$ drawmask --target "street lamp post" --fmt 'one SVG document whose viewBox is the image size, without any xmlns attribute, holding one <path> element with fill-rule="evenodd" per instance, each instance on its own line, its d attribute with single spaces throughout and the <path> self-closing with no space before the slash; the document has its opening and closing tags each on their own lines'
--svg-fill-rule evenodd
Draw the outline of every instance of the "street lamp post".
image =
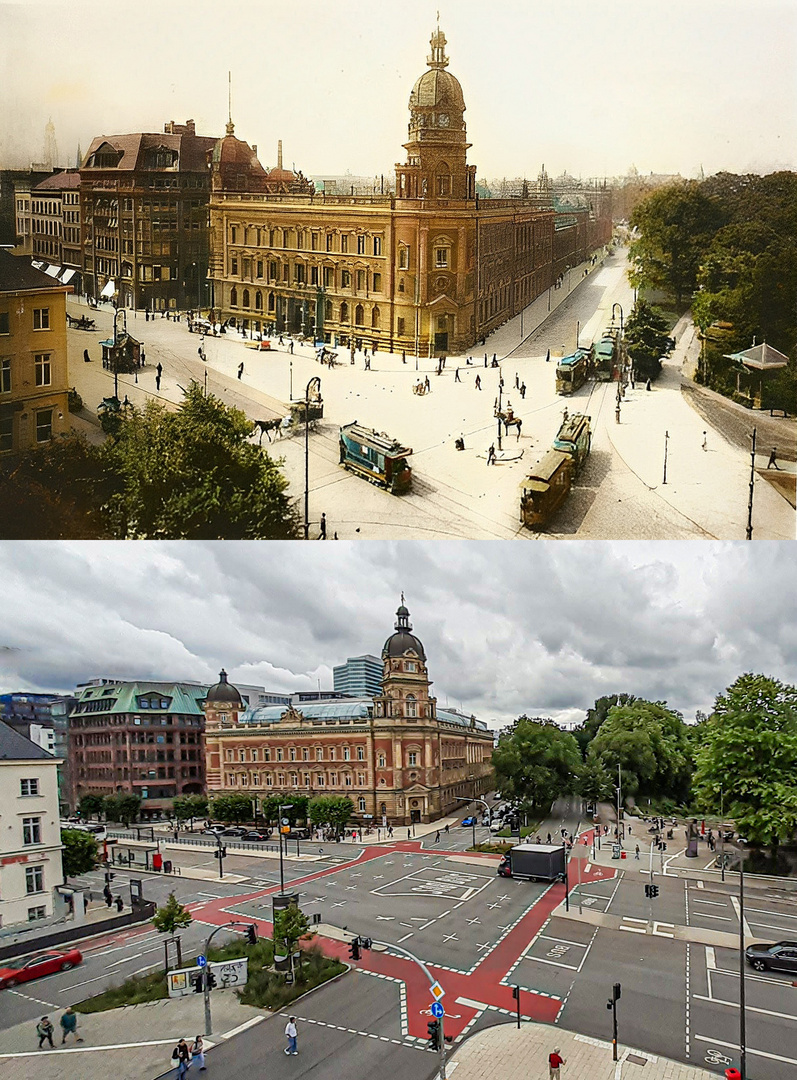
<svg viewBox="0 0 797 1080">
<path fill-rule="evenodd" d="M 283 858 L 282 825 L 282 811 L 293 808 L 293 804 L 279 804 L 278 808 L 279 822 L 279 846 L 280 868 L 280 895 L 284 895 L 284 873 Z"/>
<path fill-rule="evenodd" d="M 749 489 L 748 512 L 748 518 L 746 530 L 746 540 L 752 540 L 753 527 L 752 522 L 754 487 L 755 477 L 755 460 L 756 438 L 756 428 L 754 427 L 751 436 L 751 468 Z"/>
<path fill-rule="evenodd" d="M 745 930 L 744 907 L 744 852 L 745 838 L 738 837 L 740 863 L 739 868 L 740 877 L 739 894 L 739 953 L 740 975 L 740 1009 L 739 1022 L 740 1064 L 741 1080 L 747 1080 L 746 1067 L 746 1028 L 745 975 Z"/>
<path fill-rule="evenodd" d="M 667 467 L 668 445 L 669 436 L 668 431 L 665 431 L 664 461 L 663 474 L 663 484 L 666 484 L 667 480 Z"/>
<path fill-rule="evenodd" d="M 723 883 L 725 880 L 725 864 L 724 841 L 724 790 L 721 786 L 720 791 L 721 809 L 720 818 L 721 816 L 720 828 L 720 848 L 721 852 L 720 856 L 721 864 L 721 879 Z"/>
<path fill-rule="evenodd" d="M 490 807 L 486 801 L 475 797 L 471 799 L 460 797 L 456 797 L 456 801 L 463 801 L 469 803 L 474 802 L 479 803 L 484 806 L 487 811 L 488 817 L 492 822 L 492 812 Z M 475 815 L 472 827 L 472 836 L 473 846 L 476 847 L 476 838 L 475 831 L 476 827 L 475 820 Z"/>
</svg>

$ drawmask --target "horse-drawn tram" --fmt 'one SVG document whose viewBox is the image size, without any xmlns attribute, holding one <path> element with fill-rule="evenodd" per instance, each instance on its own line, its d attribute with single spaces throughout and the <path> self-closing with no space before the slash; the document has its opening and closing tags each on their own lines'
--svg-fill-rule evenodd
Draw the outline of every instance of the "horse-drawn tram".
<svg viewBox="0 0 797 1080">
<path fill-rule="evenodd" d="M 589 356 L 589 351 L 578 348 L 574 353 L 559 360 L 556 369 L 556 393 L 561 394 L 572 394 L 586 381 Z"/>
<path fill-rule="evenodd" d="M 340 428 L 340 462 L 345 468 L 357 473 L 394 494 L 401 494 L 411 489 L 412 471 L 406 459 L 413 453 L 412 449 L 403 446 L 385 433 L 380 433 L 353 422 Z"/>
<path fill-rule="evenodd" d="M 591 445 L 591 434 L 590 417 L 584 414 L 576 413 L 564 420 L 552 445 L 553 449 L 571 455 L 574 473 L 579 471 L 590 451 Z"/>
<path fill-rule="evenodd" d="M 553 449 L 548 451 L 539 463 L 532 470 L 529 476 L 521 483 L 520 520 L 529 529 L 542 529 L 566 498 L 570 490 L 573 465 L 570 455 Z"/>
</svg>

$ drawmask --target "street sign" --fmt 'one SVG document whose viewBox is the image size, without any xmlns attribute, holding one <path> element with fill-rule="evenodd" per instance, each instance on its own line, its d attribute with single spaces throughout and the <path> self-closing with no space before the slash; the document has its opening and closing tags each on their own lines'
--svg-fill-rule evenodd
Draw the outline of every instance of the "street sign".
<svg viewBox="0 0 797 1080">
<path fill-rule="evenodd" d="M 196 960 L 197 964 L 200 968 L 206 966 L 207 960 L 204 955 L 199 955 Z"/>
<path fill-rule="evenodd" d="M 437 1019 L 441 1019 L 444 1015 L 444 1009 L 441 1003 L 436 1000 L 431 1006 L 430 1010 L 432 1015 Z"/>
<path fill-rule="evenodd" d="M 445 996 L 445 992 L 441 985 L 437 981 L 430 987 L 430 991 L 435 1000 L 439 1002 L 442 997 Z"/>
</svg>

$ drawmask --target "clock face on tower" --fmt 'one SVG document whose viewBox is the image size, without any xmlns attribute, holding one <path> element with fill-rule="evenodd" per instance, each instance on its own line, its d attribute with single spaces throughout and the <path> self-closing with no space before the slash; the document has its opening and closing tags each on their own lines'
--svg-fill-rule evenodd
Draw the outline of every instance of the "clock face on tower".
<svg viewBox="0 0 797 1080">
<path fill-rule="evenodd" d="M 450 122 L 449 114 L 445 113 L 439 113 L 438 116 L 438 127 L 448 127 Z"/>
</svg>

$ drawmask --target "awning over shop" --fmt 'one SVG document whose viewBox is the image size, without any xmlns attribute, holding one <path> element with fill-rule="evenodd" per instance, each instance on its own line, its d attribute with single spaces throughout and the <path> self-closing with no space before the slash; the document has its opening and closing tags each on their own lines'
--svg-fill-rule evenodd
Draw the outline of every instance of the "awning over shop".
<svg viewBox="0 0 797 1080">
<path fill-rule="evenodd" d="M 113 296 L 116 291 L 115 280 L 108 280 L 106 284 L 103 288 L 101 292 L 101 296 L 105 298 L 109 298 Z"/>
<path fill-rule="evenodd" d="M 55 278 L 61 273 L 62 267 L 56 264 L 51 264 L 46 266 L 45 271 L 47 275 Z"/>
<path fill-rule="evenodd" d="M 68 284 L 76 273 L 77 271 L 71 268 L 66 268 L 61 275 L 60 279 L 63 284 Z"/>
</svg>

